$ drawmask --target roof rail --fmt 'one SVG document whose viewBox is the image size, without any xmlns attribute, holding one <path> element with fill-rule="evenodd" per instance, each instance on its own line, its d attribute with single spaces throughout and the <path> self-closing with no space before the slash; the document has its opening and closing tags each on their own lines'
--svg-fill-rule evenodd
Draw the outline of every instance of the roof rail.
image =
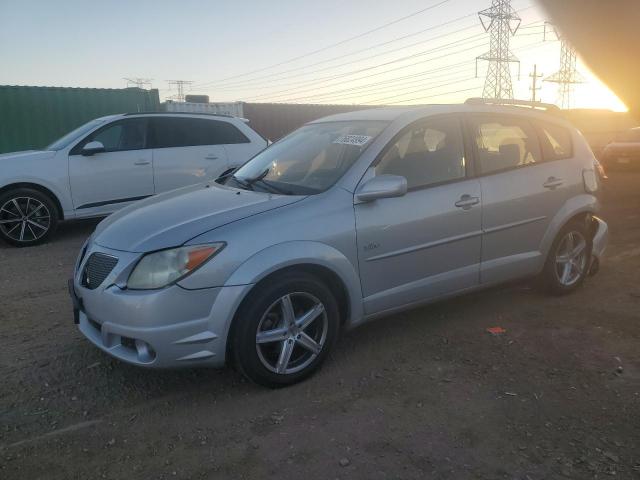
<svg viewBox="0 0 640 480">
<path fill-rule="evenodd" d="M 125 116 L 140 115 L 190 115 L 209 116 L 231 118 L 239 118 L 229 114 L 218 113 L 198 112 L 179 112 L 171 111 L 173 112 L 163 111 L 143 111 L 139 112 L 129 112 L 124 114 Z"/>
<path fill-rule="evenodd" d="M 522 107 L 546 111 L 549 113 L 560 114 L 561 112 L 560 108 L 553 104 L 523 100 L 483 98 L 475 97 L 477 98 L 470 98 L 465 101 L 465 104 L 470 105 L 498 105 L 509 106 Z"/>
</svg>

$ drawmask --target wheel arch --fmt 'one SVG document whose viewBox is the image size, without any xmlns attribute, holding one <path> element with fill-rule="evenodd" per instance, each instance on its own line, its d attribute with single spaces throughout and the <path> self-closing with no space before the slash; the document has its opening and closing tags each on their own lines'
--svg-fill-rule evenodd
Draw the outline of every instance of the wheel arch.
<svg viewBox="0 0 640 480">
<path fill-rule="evenodd" d="M 328 267 L 313 263 L 300 263 L 283 267 L 271 272 L 265 276 L 249 289 L 239 303 L 234 313 L 229 326 L 226 341 L 226 347 L 225 358 L 229 360 L 234 358 L 232 350 L 234 342 L 235 330 L 239 320 L 238 313 L 250 297 L 251 293 L 282 276 L 291 273 L 303 272 L 311 275 L 317 278 L 325 284 L 331 291 L 334 295 L 337 301 L 340 315 L 340 325 L 343 327 L 350 317 L 351 309 L 349 293 L 346 286 L 340 276 Z"/>
<path fill-rule="evenodd" d="M 57 212 L 60 220 L 64 220 L 64 211 L 60 200 L 56 194 L 50 189 L 40 184 L 29 182 L 14 182 L 0 187 L 0 195 L 12 190 L 22 188 L 28 188 L 36 190 L 45 195 L 49 196 L 56 207 Z"/>
<path fill-rule="evenodd" d="M 551 221 L 543 239 L 541 251 L 543 253 L 542 258 L 546 260 L 552 245 L 559 232 L 568 224 L 576 220 L 585 221 L 591 216 L 597 213 L 599 206 L 598 200 L 594 196 L 585 194 L 570 199 L 558 212 Z"/>
<path fill-rule="evenodd" d="M 238 312 L 253 291 L 268 282 L 288 272 L 305 272 L 320 278 L 335 295 L 339 306 L 342 324 L 349 327 L 359 323 L 363 317 L 362 296 L 359 278 L 351 262 L 333 247 L 318 242 L 296 241 L 277 245 L 266 249 L 253 256 L 239 267 L 227 280 L 226 285 L 252 285 L 242 295 L 229 318 L 226 339 L 226 358 L 230 360 L 230 349 Z"/>
</svg>

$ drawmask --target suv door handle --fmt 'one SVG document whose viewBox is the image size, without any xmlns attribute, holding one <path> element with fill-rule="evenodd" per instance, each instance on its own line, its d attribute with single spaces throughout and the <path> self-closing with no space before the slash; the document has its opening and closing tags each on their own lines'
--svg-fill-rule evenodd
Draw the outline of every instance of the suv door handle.
<svg viewBox="0 0 640 480">
<path fill-rule="evenodd" d="M 547 179 L 547 180 L 543 185 L 543 187 L 548 189 L 552 189 L 552 190 L 558 187 L 563 185 L 564 181 L 561 179 L 552 176 Z"/>
<path fill-rule="evenodd" d="M 461 198 L 455 204 L 456 207 L 461 208 L 465 210 L 467 210 L 478 204 L 480 201 L 479 197 L 474 197 L 467 194 L 465 194 L 461 196 Z"/>
<path fill-rule="evenodd" d="M 141 159 L 142 160 L 136 160 L 138 161 L 134 162 L 134 165 L 140 165 L 138 166 L 146 165 L 150 164 L 150 161 Z"/>
<path fill-rule="evenodd" d="M 212 155 L 209 155 L 205 156 L 205 159 L 210 160 L 216 160 L 220 157 L 210 154 Z"/>
</svg>

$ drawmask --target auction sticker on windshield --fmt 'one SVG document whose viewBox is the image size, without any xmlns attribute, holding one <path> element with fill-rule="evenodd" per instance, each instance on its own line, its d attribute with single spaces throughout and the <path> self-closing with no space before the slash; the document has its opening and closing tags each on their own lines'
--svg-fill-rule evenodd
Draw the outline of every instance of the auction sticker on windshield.
<svg viewBox="0 0 640 480">
<path fill-rule="evenodd" d="M 340 144 L 358 146 L 360 147 L 365 145 L 373 137 L 364 135 L 344 135 L 339 137 L 332 142 L 334 144 Z"/>
</svg>

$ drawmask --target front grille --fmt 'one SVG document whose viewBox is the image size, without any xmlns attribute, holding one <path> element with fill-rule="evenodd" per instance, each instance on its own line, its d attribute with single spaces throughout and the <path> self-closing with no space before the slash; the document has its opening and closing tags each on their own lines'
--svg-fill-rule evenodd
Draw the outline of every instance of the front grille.
<svg viewBox="0 0 640 480">
<path fill-rule="evenodd" d="M 85 266 L 82 277 L 82 285 L 87 288 L 92 290 L 100 286 L 105 279 L 111 272 L 118 262 L 118 258 L 101 253 L 92 253 L 88 259 Z"/>
</svg>

